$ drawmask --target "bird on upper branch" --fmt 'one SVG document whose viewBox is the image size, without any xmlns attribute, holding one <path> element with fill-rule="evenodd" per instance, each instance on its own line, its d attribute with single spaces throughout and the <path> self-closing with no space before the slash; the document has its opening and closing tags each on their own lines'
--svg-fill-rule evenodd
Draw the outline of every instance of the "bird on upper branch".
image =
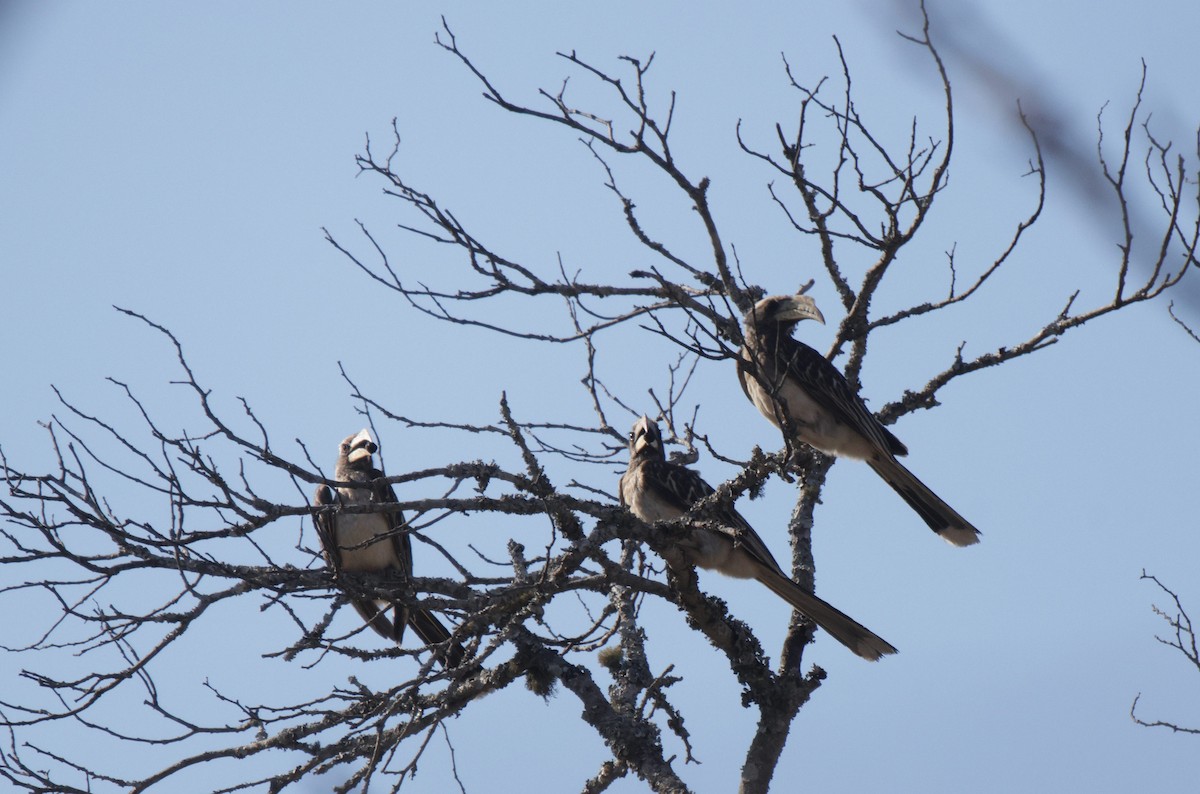
<svg viewBox="0 0 1200 794">
<path fill-rule="evenodd" d="M 765 417 L 780 428 L 790 427 L 796 439 L 827 454 L 863 460 L 920 515 L 939 536 L 957 547 L 978 543 L 981 533 L 908 470 L 896 457 L 907 455 L 907 447 L 885 428 L 848 384 L 841 372 L 819 353 L 793 338 L 792 333 L 799 320 L 812 319 L 824 324 L 824 319 L 811 297 L 800 295 L 767 297 L 757 302 L 746 316 L 743 330 L 744 342 L 738 361 L 738 376 L 746 395 Z"/>
<path fill-rule="evenodd" d="M 341 509 L 323 510 L 316 514 L 315 523 L 327 563 L 335 572 L 359 572 L 385 575 L 402 590 L 412 576 L 412 549 L 403 514 L 397 509 L 388 509 L 386 505 L 398 503 L 391 485 L 383 480 L 383 472 L 373 466 L 372 456 L 378 449 L 367 428 L 341 441 L 333 479 L 358 486 L 339 486 L 334 490 L 323 484 L 316 489 L 314 505 L 318 507 L 379 506 L 372 512 L 349 512 Z M 352 597 L 350 602 L 371 628 L 385 638 L 400 644 L 407 625 L 451 667 L 459 666 L 465 655 L 465 649 L 457 642 L 451 642 L 450 632 L 429 610 L 419 607 L 410 608 L 398 597 L 390 601 L 392 619 L 385 614 L 387 607 L 370 598 Z"/>
<path fill-rule="evenodd" d="M 675 542 L 689 563 L 733 577 L 756 579 L 860 657 L 874 661 L 884 655 L 896 653 L 896 648 L 845 614 L 797 584 L 784 573 L 760 537 L 744 518 L 730 506 L 721 506 Z M 643 416 L 634 424 L 629 441 L 630 460 L 619 486 L 621 504 L 644 522 L 669 521 L 684 515 L 697 503 L 715 490 L 697 474 L 684 466 L 666 460 L 658 424 Z"/>
</svg>

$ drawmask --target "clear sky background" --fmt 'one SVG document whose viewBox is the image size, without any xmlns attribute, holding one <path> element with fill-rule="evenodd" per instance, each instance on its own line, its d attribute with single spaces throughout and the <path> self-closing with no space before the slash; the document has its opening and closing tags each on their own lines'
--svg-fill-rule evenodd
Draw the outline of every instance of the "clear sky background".
<svg viewBox="0 0 1200 794">
<path fill-rule="evenodd" d="M 494 422 L 502 389 L 520 419 L 588 420 L 581 349 L 542 349 L 431 322 L 364 277 L 323 240 L 322 228 L 365 253 L 356 218 L 378 232 L 399 265 L 443 284 L 455 284 L 458 260 L 393 228 L 408 216 L 353 164 L 367 134 L 383 146 L 397 117 L 401 169 L 500 251 L 552 274 L 557 262 L 600 281 L 655 262 L 630 239 L 599 166 L 572 134 L 498 111 L 463 67 L 432 43 L 443 14 L 477 64 L 514 98 L 529 102 L 573 72 L 553 53 L 570 50 L 616 72 L 618 55 L 656 56 L 650 79 L 659 99 L 677 91 L 674 145 L 687 174 L 711 176 L 714 208 L 751 281 L 784 293 L 811 277 L 831 327 L 800 329 L 811 344 L 825 350 L 840 315 L 811 240 L 792 234 L 765 190 L 774 175 L 736 149 L 734 124 L 763 149 L 774 146 L 773 123 L 794 124 L 799 98 L 787 85 L 779 53 L 809 82 L 840 71 L 832 36 L 839 36 L 856 78 L 859 109 L 891 136 L 904 136 L 914 113 L 937 136 L 939 92 L 932 69 L 893 33 L 918 29 L 911 2 L 643 4 L 625 1 L 595 5 L 518 3 L 6 3 L 0 7 L 0 444 L 9 460 L 31 470 L 51 465 L 46 434 L 36 423 L 60 412 L 50 384 L 88 411 L 137 432 L 137 417 L 106 375 L 133 385 L 167 426 L 200 426 L 166 341 L 110 307 L 129 307 L 171 328 L 231 419 L 245 396 L 284 454 L 301 457 L 293 438 L 322 453 L 362 425 L 337 362 L 370 394 L 407 416 L 478 423 Z M 1200 678 L 1153 638 L 1167 627 L 1150 609 L 1163 598 L 1138 576 L 1144 568 L 1177 589 L 1200 617 L 1196 396 L 1200 387 L 1200 347 L 1174 324 L 1161 300 L 1095 322 L 1038 355 L 954 382 L 938 407 L 896 425 L 917 473 L 985 533 L 981 546 L 958 551 L 937 540 L 865 466 L 836 465 L 817 517 L 818 592 L 901 648 L 899 656 L 867 665 L 824 636 L 807 656 L 831 674 L 795 723 L 776 781 L 776 791 L 1194 791 L 1200 739 L 1134 726 L 1128 708 L 1140 691 L 1144 716 L 1200 725 Z M 1013 125 L 1017 99 L 1067 145 L 1049 164 L 1048 208 L 1007 270 L 977 302 L 878 337 L 864 370 L 865 394 L 877 408 L 945 367 L 963 340 L 968 354 L 1022 341 L 1052 318 L 1075 288 L 1084 307 L 1110 299 L 1119 237 L 1115 210 L 1071 165 L 1095 163 L 1095 115 L 1107 101 L 1112 123 L 1124 123 L 1145 60 L 1149 73 L 1144 103 L 1156 133 L 1194 156 L 1200 101 L 1195 45 L 1200 5 L 1192 1 L 941 3 L 930 6 L 956 93 L 958 128 L 950 188 L 880 299 L 880 311 L 945 290 L 945 251 L 956 244 L 960 274 L 990 261 L 1032 203 L 1028 147 Z M 523 790 L 576 791 L 607 756 L 568 692 L 545 703 L 521 688 L 488 699 L 448 726 L 459 777 L 469 792 L 498 791 L 497 773 L 517 765 Z M 203 679 L 264 699 L 327 687 L 361 671 L 330 662 L 308 670 L 257 655 L 292 642 L 288 620 L 249 601 L 198 628 L 199 639 L 164 658 L 157 674 L 175 685 L 180 708 L 213 709 Z M 753 726 L 721 658 L 679 626 L 680 614 L 666 605 L 647 609 L 653 668 L 674 664 L 686 680 L 676 688 L 701 766 L 676 766 L 699 792 L 732 791 Z M 705 364 L 688 397 L 700 404 L 699 425 L 729 455 L 780 447 L 778 436 L 741 396 L 730 366 Z M 381 426 L 389 473 L 481 456 L 516 466 L 512 450 L 463 437 Z M 647 411 L 646 388 L 663 389 L 673 349 L 641 333 L 614 337 L 601 362 L 609 382 Z M 612 161 L 660 236 L 690 254 L 705 244 L 683 198 L 637 163 Z M 760 587 L 704 576 L 701 583 L 724 596 L 776 654 L 787 620 L 786 607 Z M 776 480 L 744 511 L 782 560 L 792 487 Z M 54 619 L 45 603 L 6 604 L 0 644 L 27 642 Z M 541 526 L 442 527 L 443 544 L 536 542 Z M 410 790 L 436 792 L 452 788 L 445 744 L 433 746 Z M 16 669 L 58 664 L 42 656 L 3 654 L 0 689 L 17 693 Z M 1196 284 L 1176 294 L 1176 312 L 1200 328 Z M 553 470 L 613 490 L 619 469 L 575 471 Z M 734 471 L 705 458 L 697 466 L 715 483 Z M 154 763 L 95 748 L 98 763 Z M 279 554 L 296 545 L 297 525 L 278 529 Z M 545 302 L 546 325 L 562 324 L 561 307 Z M 595 95 L 575 73 L 581 102 Z"/>
</svg>

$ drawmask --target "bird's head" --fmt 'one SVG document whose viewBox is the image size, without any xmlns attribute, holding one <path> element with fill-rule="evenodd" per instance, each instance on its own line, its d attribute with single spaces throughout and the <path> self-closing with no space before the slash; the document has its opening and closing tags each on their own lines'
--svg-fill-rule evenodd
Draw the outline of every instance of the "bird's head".
<svg viewBox="0 0 1200 794">
<path fill-rule="evenodd" d="M 777 326 L 780 330 L 789 333 L 799 321 L 809 319 L 815 320 L 824 325 L 825 320 L 812 298 L 805 294 L 770 296 L 757 302 L 747 317 L 747 324 L 759 328 Z"/>
<path fill-rule="evenodd" d="M 637 420 L 629 434 L 629 446 L 631 457 L 648 454 L 659 457 L 663 457 L 663 446 L 661 434 L 657 424 L 644 415 Z"/>
<path fill-rule="evenodd" d="M 372 467 L 372 456 L 378 449 L 372 438 L 368 429 L 364 429 L 348 437 L 341 442 L 340 449 L 340 457 L 345 460 L 346 466 L 351 469 L 368 470 Z"/>
</svg>

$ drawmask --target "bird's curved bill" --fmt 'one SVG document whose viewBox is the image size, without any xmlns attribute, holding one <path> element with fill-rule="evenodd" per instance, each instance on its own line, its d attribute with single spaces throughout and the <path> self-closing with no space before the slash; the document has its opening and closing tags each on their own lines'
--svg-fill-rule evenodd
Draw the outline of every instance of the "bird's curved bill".
<svg viewBox="0 0 1200 794">
<path fill-rule="evenodd" d="M 378 448 L 372 438 L 368 429 L 362 429 L 351 441 L 351 450 L 348 455 L 348 461 L 353 462 L 369 457 L 376 452 Z"/>
</svg>

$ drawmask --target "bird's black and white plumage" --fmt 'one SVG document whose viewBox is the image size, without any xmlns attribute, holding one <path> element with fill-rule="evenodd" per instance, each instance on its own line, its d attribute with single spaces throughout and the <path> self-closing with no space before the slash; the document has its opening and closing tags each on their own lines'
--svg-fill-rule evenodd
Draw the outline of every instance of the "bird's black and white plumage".
<svg viewBox="0 0 1200 794">
<path fill-rule="evenodd" d="M 351 512 L 339 509 L 322 510 L 316 514 L 315 521 L 319 537 L 328 564 L 334 571 L 380 574 L 402 589 L 412 576 L 411 538 L 401 530 L 407 525 L 400 510 L 381 508 L 371 512 Z M 372 457 L 378 448 L 366 429 L 341 441 L 333 479 L 360 487 L 339 486 L 336 491 L 323 484 L 316 489 L 314 506 L 334 509 L 349 506 L 384 506 L 398 502 L 391 485 L 382 479 L 384 473 L 374 467 Z M 372 599 L 353 597 L 350 602 L 371 628 L 387 639 L 401 643 L 406 625 L 411 626 L 423 642 L 442 654 L 449 667 L 458 667 L 465 655 L 465 649 L 457 642 L 450 642 L 451 634 L 428 609 L 407 607 L 399 598 L 390 601 L 392 616 L 390 621 L 378 602 Z"/>
<path fill-rule="evenodd" d="M 825 323 L 812 298 L 802 295 L 766 297 L 758 302 L 746 316 L 743 330 L 744 340 L 738 363 L 738 376 L 746 395 L 766 418 L 782 429 L 784 416 L 799 440 L 827 454 L 863 460 L 916 511 L 937 534 L 953 545 L 964 546 L 978 543 L 980 532 L 947 504 L 896 459 L 907 454 L 907 447 L 885 428 L 850 387 L 841 372 L 816 351 L 793 338 L 792 333 L 799 320 L 812 319 Z"/>
<path fill-rule="evenodd" d="M 755 530 L 731 507 L 723 507 L 677 541 L 677 545 L 689 563 L 733 577 L 756 579 L 860 657 L 873 661 L 897 651 L 893 646 L 836 608 L 801 587 L 785 574 Z M 627 470 L 620 480 L 620 499 L 637 517 L 648 523 L 677 519 L 687 513 L 695 504 L 715 490 L 697 474 L 684 466 L 666 460 L 659 427 L 643 415 L 634 426 L 629 441 L 630 458 Z"/>
</svg>

